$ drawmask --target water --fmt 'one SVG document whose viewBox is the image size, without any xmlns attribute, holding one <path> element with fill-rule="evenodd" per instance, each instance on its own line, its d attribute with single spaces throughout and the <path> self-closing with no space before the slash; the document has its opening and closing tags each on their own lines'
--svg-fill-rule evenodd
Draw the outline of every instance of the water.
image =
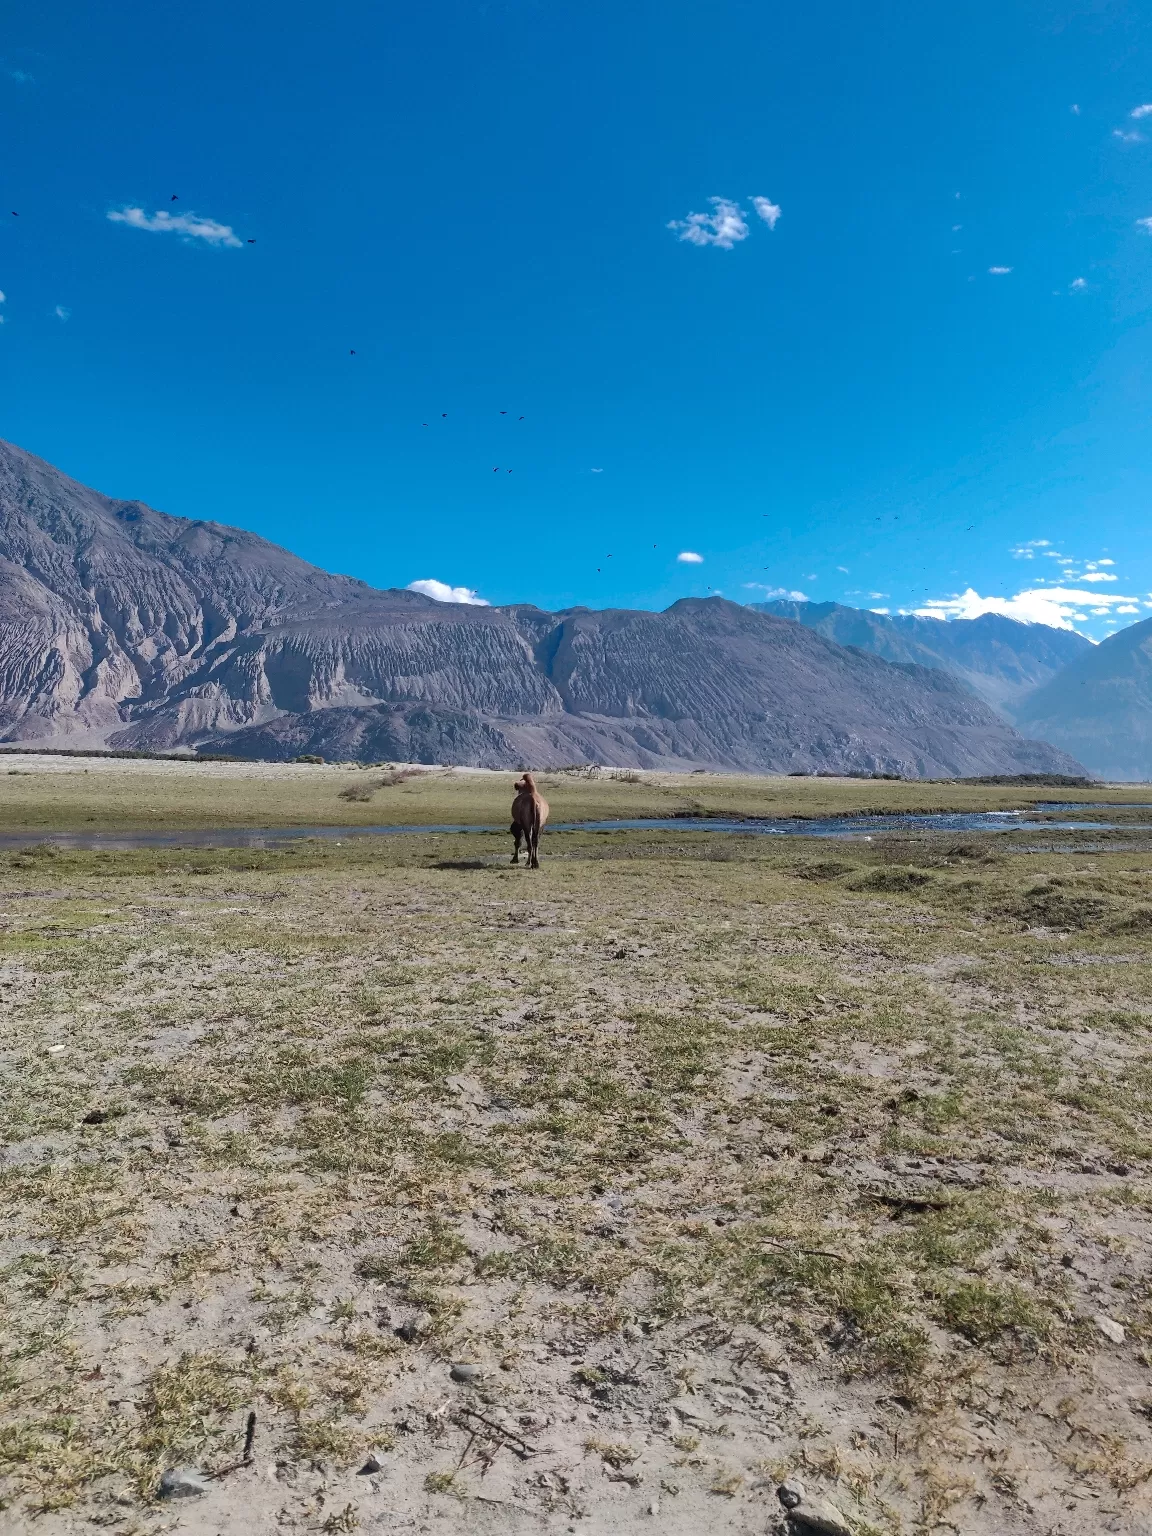
<svg viewBox="0 0 1152 1536">
<path fill-rule="evenodd" d="M 1069 831 L 1151 830 L 1148 825 L 1078 820 L 1035 819 L 1036 809 L 1058 814 L 1109 808 L 1086 803 L 1048 802 L 1027 811 L 997 811 L 924 814 L 882 814 L 812 818 L 733 819 L 717 817 L 627 819 L 551 825 L 547 831 L 603 832 L 657 830 L 836 839 L 857 839 L 892 833 L 923 831 L 957 834 L 1026 830 Z M 360 837 L 421 834 L 502 833 L 507 825 L 437 824 L 429 825 L 327 826 L 239 829 L 220 828 L 157 832 L 0 834 L 0 848 L 19 848 L 42 842 L 69 849 L 114 851 L 153 848 L 266 848 L 311 838 L 338 843 Z"/>
</svg>

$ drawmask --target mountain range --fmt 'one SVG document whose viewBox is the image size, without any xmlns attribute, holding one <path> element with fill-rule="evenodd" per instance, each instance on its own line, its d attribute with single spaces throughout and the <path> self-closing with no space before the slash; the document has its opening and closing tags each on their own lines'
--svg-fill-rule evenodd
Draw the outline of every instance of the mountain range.
<svg viewBox="0 0 1152 1536">
<path fill-rule="evenodd" d="M 1026 697 L 1059 674 L 1067 666 L 1094 650 L 1092 643 L 1077 632 L 1040 624 L 1028 624 L 990 612 L 973 619 L 942 620 L 911 615 L 888 615 L 841 605 L 784 599 L 751 605 L 760 611 L 797 621 L 839 644 L 853 646 L 893 662 L 910 663 L 951 673 L 1011 721 Z"/>
<path fill-rule="evenodd" d="M 681 600 L 664 612 L 455 605 L 325 572 L 250 533 L 204 520 L 183 519 L 89 490 L 18 447 L 0 443 L 0 739 L 150 749 L 199 748 L 274 759 L 315 752 L 333 758 L 396 759 L 506 767 L 600 761 L 626 766 L 774 771 L 892 772 L 910 776 L 1082 771 L 1066 750 L 1024 737 L 951 671 L 844 645 L 803 623 L 717 598 Z"/>
</svg>

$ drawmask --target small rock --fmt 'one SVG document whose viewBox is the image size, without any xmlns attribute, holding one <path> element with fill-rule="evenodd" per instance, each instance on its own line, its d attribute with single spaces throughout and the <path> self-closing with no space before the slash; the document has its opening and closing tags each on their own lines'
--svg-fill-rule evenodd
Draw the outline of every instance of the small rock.
<svg viewBox="0 0 1152 1536">
<path fill-rule="evenodd" d="M 65 1048 L 64 1044 L 54 1044 L 46 1047 L 46 1052 L 49 1054 L 58 1054 L 64 1052 Z"/>
<path fill-rule="evenodd" d="M 1122 1162 L 1110 1162 L 1106 1165 L 1108 1171 L 1116 1175 L 1123 1177 L 1130 1175 L 1133 1171 L 1131 1166 Z"/>
<path fill-rule="evenodd" d="M 372 1449 L 368 1454 L 364 1463 L 359 1470 L 359 1475 L 370 1475 L 384 1470 L 385 1463 L 381 1452 Z"/>
<path fill-rule="evenodd" d="M 803 1483 L 797 1478 L 789 1478 L 780 1484 L 776 1490 L 777 1499 L 786 1510 L 793 1510 L 802 1503 L 805 1496 L 805 1489 Z"/>
<path fill-rule="evenodd" d="M 824 1500 L 806 1500 L 788 1513 L 794 1529 L 803 1532 L 815 1532 L 822 1536 L 854 1536 L 854 1528 L 840 1511 Z"/>
<path fill-rule="evenodd" d="M 1094 1318 L 1094 1322 L 1101 1333 L 1113 1343 L 1119 1345 L 1124 1343 L 1126 1338 L 1125 1328 L 1118 1322 L 1103 1314 L 1097 1314 Z"/>
<path fill-rule="evenodd" d="M 624 1323 L 622 1330 L 621 1330 L 623 1338 L 627 1341 L 633 1343 L 643 1340 L 644 1336 L 643 1329 L 637 1324 L 633 1322 Z"/>
<path fill-rule="evenodd" d="M 483 1378 L 484 1371 L 482 1366 L 472 1363 L 454 1363 L 450 1370 L 450 1376 L 453 1381 L 465 1384 L 474 1384 Z"/>
<path fill-rule="evenodd" d="M 426 1312 L 420 1312 L 399 1325 L 395 1330 L 396 1335 L 408 1342 L 412 1342 L 419 1338 L 426 1336 L 432 1330 L 433 1320 L 431 1315 Z"/>
<path fill-rule="evenodd" d="M 201 1495 L 208 1492 L 208 1484 L 204 1476 L 197 1468 L 187 1466 L 166 1469 L 160 1478 L 159 1493 L 161 1498 L 172 1499 Z"/>
<path fill-rule="evenodd" d="M 109 1114 L 107 1110 L 97 1108 L 90 1111 L 82 1118 L 81 1124 L 86 1125 L 93 1125 L 105 1123 L 109 1118 Z"/>
<path fill-rule="evenodd" d="M 660 1504 L 658 1500 L 652 1500 L 647 1507 L 647 1514 L 650 1516 L 658 1516 L 660 1512 Z"/>
</svg>

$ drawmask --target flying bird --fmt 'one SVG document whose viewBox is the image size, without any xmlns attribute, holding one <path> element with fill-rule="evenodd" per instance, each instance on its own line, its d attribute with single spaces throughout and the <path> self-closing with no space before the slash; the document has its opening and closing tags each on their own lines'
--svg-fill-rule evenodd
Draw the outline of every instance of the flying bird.
<svg viewBox="0 0 1152 1536">
<path fill-rule="evenodd" d="M 521 421 L 525 419 L 525 417 L 523 416 L 521 416 L 517 419 Z"/>
<path fill-rule="evenodd" d="M 442 419 L 446 419 L 447 415 L 447 413 L 442 413 Z"/>
<path fill-rule="evenodd" d="M 350 349 L 350 354 L 348 355 L 356 355 L 355 349 Z"/>
<path fill-rule="evenodd" d="M 179 200 L 177 194 L 172 194 L 169 200 L 174 201 Z"/>
<path fill-rule="evenodd" d="M 509 413 L 505 410 L 501 410 L 498 414 L 505 415 Z"/>
<path fill-rule="evenodd" d="M 246 242 L 252 244 L 257 243 L 255 239 L 253 238 L 249 238 Z"/>
<path fill-rule="evenodd" d="M 20 215 L 15 211 L 12 211 L 12 216 L 17 217 Z"/>
</svg>

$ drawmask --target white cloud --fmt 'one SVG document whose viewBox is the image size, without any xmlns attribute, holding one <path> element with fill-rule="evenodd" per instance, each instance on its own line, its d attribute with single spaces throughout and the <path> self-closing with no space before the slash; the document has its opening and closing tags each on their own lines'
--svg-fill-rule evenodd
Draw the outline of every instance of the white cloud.
<svg viewBox="0 0 1152 1536">
<path fill-rule="evenodd" d="M 70 318 L 71 311 L 64 306 L 57 304 L 53 312 L 57 318 L 63 322 Z"/>
<path fill-rule="evenodd" d="M 235 234 L 231 227 L 191 213 L 171 214 L 163 209 L 150 216 L 138 207 L 127 207 L 120 210 L 110 210 L 106 217 L 111 221 L 123 223 L 133 228 L 154 232 L 173 232 L 188 238 L 202 239 L 211 244 L 239 248 L 243 243 Z"/>
<path fill-rule="evenodd" d="M 787 599 L 799 602 L 807 602 L 811 600 L 802 591 L 786 589 L 782 587 L 771 586 L 755 582 L 746 582 L 742 584 L 746 589 L 757 590 L 763 593 L 766 599 Z"/>
<path fill-rule="evenodd" d="M 1115 560 L 1110 558 L 1103 558 L 1096 562 L 1093 562 L 1093 566 L 1097 565 L 1102 567 L 1106 566 L 1110 567 L 1115 565 Z"/>
<path fill-rule="evenodd" d="M 1118 606 L 1114 611 L 1118 614 L 1138 614 L 1141 610 L 1136 604 L 1129 603 Z"/>
<path fill-rule="evenodd" d="M 593 467 L 590 472 L 597 474 L 603 473 L 603 469 L 599 467 Z"/>
<path fill-rule="evenodd" d="M 1137 226 L 1145 229 L 1148 233 L 1152 234 L 1152 217 L 1147 217 L 1136 220 Z"/>
<path fill-rule="evenodd" d="M 1152 115 L 1152 103 L 1147 103 L 1139 106 L 1130 113 L 1130 118 L 1138 120 Z"/>
<path fill-rule="evenodd" d="M 849 568 L 841 566 L 837 566 L 836 569 L 840 572 L 845 574 L 849 574 Z"/>
<path fill-rule="evenodd" d="M 890 614 L 890 608 L 886 607 L 876 607 L 869 610 L 873 613 L 886 616 Z"/>
<path fill-rule="evenodd" d="M 993 275 L 1006 275 L 1013 271 L 1013 267 L 1003 266 L 993 266 L 988 269 L 989 273 Z"/>
<path fill-rule="evenodd" d="M 885 598 L 890 596 L 890 594 L 883 592 L 869 592 L 868 595 L 871 599 L 877 600 Z"/>
<path fill-rule="evenodd" d="M 1108 572 L 1089 569 L 1081 575 L 1078 579 L 1089 582 L 1114 581 L 1118 579 L 1115 574 Z"/>
<path fill-rule="evenodd" d="M 782 211 L 781 207 L 771 202 L 768 198 L 760 196 L 754 196 L 751 201 L 758 215 L 769 227 L 773 231 Z"/>
<path fill-rule="evenodd" d="M 1000 614 L 1027 623 L 1040 623 L 1063 629 L 1073 629 L 1073 620 L 1082 620 L 1087 616 L 1079 609 L 1096 604 L 1105 604 L 1102 611 L 1107 612 L 1136 601 L 1133 597 L 1099 593 L 1067 587 L 1055 587 L 1025 590 L 1007 598 L 981 596 L 972 588 L 946 599 L 930 600 L 923 607 L 913 610 L 919 617 L 974 618 L 986 613 Z"/>
<path fill-rule="evenodd" d="M 698 553 L 690 551 L 682 551 L 676 557 L 678 562 L 689 564 L 700 564 L 704 562 L 704 557 Z"/>
<path fill-rule="evenodd" d="M 1082 277 L 1076 277 L 1069 286 L 1074 291 L 1084 290 L 1087 286 L 1086 280 Z"/>
<path fill-rule="evenodd" d="M 1115 129 L 1112 136 L 1124 143 L 1141 143 L 1145 142 L 1145 136 L 1136 130 L 1126 131 L 1119 129 Z"/>
<path fill-rule="evenodd" d="M 699 246 L 715 246 L 722 249 L 730 249 L 748 237 L 749 229 L 744 211 L 734 202 L 724 197 L 711 197 L 714 213 L 690 213 L 684 221 L 669 221 L 668 228 L 681 231 L 680 240 Z"/>
<path fill-rule="evenodd" d="M 434 579 L 420 579 L 410 583 L 407 590 L 419 593 L 440 602 L 463 604 L 478 606 L 490 606 L 486 599 L 480 598 L 474 590 L 462 586 L 454 587 L 444 582 Z"/>
</svg>

